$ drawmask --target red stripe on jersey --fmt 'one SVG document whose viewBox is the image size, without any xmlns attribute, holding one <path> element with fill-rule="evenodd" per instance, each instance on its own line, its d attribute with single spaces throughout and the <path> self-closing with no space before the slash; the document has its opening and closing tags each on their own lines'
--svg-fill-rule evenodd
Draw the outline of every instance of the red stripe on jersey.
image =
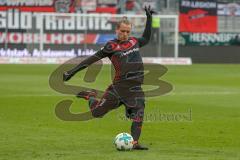
<svg viewBox="0 0 240 160">
<path fill-rule="evenodd" d="M 116 56 L 113 55 L 111 58 L 112 63 L 114 66 L 115 70 L 115 74 L 114 81 L 117 80 L 121 79 L 120 78 L 121 69 L 120 68 L 120 64 Z"/>
<path fill-rule="evenodd" d="M 120 49 L 126 51 L 124 50 L 128 50 L 136 45 L 137 41 L 137 39 L 133 37 L 130 37 L 128 41 L 120 42 L 119 46 L 120 44 Z"/>
</svg>

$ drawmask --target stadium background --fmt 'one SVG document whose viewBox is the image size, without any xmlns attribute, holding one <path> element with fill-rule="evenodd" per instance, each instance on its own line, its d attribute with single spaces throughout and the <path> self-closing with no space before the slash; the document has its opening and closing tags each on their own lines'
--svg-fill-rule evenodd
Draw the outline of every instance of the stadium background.
<svg viewBox="0 0 240 160">
<path fill-rule="evenodd" d="M 58 12 L 72 13 L 76 13 L 80 15 L 86 13 L 107 13 L 116 14 L 139 15 L 144 15 L 142 8 L 147 5 L 151 5 L 160 15 L 179 15 L 183 14 L 179 1 L 175 0 L 150 0 L 146 1 L 136 0 L 126 0 L 120 1 L 116 0 L 112 1 L 97 0 L 89 1 L 82 0 L 82 1 L 59 0 L 53 1 L 49 0 L 43 1 L 2 1 L 0 5 L 1 21 L 0 31 L 1 35 L 0 43 L 1 53 L 1 57 L 16 56 L 21 56 L 21 52 L 18 55 L 14 54 L 15 48 L 19 51 L 26 49 L 28 50 L 30 55 L 33 55 L 33 49 L 40 49 L 39 42 L 32 42 L 35 40 L 40 38 L 28 38 L 34 35 L 35 32 L 40 34 L 39 25 L 39 16 L 34 17 L 34 13 L 45 12 L 60 13 Z M 240 58 L 238 53 L 239 37 L 240 30 L 239 27 L 239 19 L 240 9 L 238 1 L 230 1 L 216 0 L 214 1 L 207 1 L 206 3 L 210 2 L 217 3 L 216 8 L 212 9 L 213 14 L 216 18 L 215 30 L 210 33 L 199 28 L 193 32 L 189 27 L 182 26 L 181 23 L 185 23 L 180 18 L 180 27 L 185 27 L 186 30 L 180 28 L 179 37 L 179 42 L 178 57 L 190 57 L 194 63 L 238 63 Z M 61 33 L 86 34 L 85 38 L 81 35 L 75 44 L 69 46 L 69 41 L 63 42 L 57 45 L 57 40 L 50 44 L 46 44 L 42 50 L 68 50 L 82 48 L 83 50 L 90 49 L 96 50 L 109 39 L 114 38 L 114 20 L 106 23 L 111 23 L 112 27 L 108 29 L 101 27 L 85 30 L 66 30 L 62 29 L 56 30 L 43 30 L 43 32 L 47 34 L 48 37 L 53 37 L 55 33 Z M 173 57 L 172 52 L 172 46 L 168 42 L 174 39 L 167 29 L 172 23 L 168 23 L 160 18 L 155 24 L 153 37 L 151 43 L 146 47 L 141 50 L 144 57 Z M 136 23 L 136 25 L 143 29 L 144 25 L 139 19 Z M 147 52 L 149 48 L 153 48 L 155 52 Z M 141 29 L 135 33 L 139 36 L 142 30 Z M 13 52 L 7 51 L 8 50 L 13 50 Z M 157 45 L 161 43 L 162 45 Z"/>
<path fill-rule="evenodd" d="M 81 49 L 81 56 L 88 56 L 101 47 L 106 40 L 113 37 L 113 30 L 109 31 L 104 28 L 93 26 L 94 30 L 87 37 L 83 36 L 85 30 L 77 31 L 71 30 L 71 34 L 77 37 L 76 43 L 69 45 L 55 37 L 53 41 L 48 40 L 42 48 L 46 51 L 44 55 L 39 52 L 41 39 L 31 37 L 35 34 L 41 34 L 36 22 L 27 23 L 26 19 L 32 19 L 33 14 L 44 11 L 44 14 L 53 13 L 75 13 L 80 16 L 85 13 L 104 12 L 116 14 L 141 15 L 145 14 L 141 7 L 145 5 L 152 5 L 162 15 L 176 15 L 180 17 L 185 7 L 180 8 L 180 1 L 176 0 L 121 0 L 81 0 L 72 1 L 62 0 L 0 0 L 0 64 L 0 96 L 0 160 L 19 159 L 31 160 L 60 159 L 66 160 L 93 159 L 139 160 L 154 159 L 181 159 L 240 160 L 240 142 L 239 137 L 240 111 L 239 104 L 240 88 L 239 84 L 240 78 L 239 33 L 240 1 L 231 0 L 203 1 L 217 3 L 217 8 L 212 7 L 211 15 L 217 25 L 210 26 L 211 33 L 206 33 L 199 27 L 199 32 L 191 32 L 195 28 L 183 26 L 183 29 L 189 29 L 189 31 L 179 32 L 179 57 L 191 57 L 193 65 L 166 65 L 168 72 L 159 78 L 170 83 L 175 87 L 171 92 L 163 96 L 147 98 L 146 105 L 146 117 L 141 138 L 141 142 L 151 149 L 146 152 L 117 152 L 112 144 L 113 137 L 121 132 L 129 132 L 130 122 L 125 119 L 123 107 L 109 113 L 103 118 L 84 122 L 74 121 L 65 121 L 58 118 L 55 113 L 56 104 L 65 99 L 73 100 L 71 111 L 76 114 L 88 111 L 87 102 L 76 98 L 72 95 L 62 94 L 55 91 L 49 86 L 49 78 L 60 64 L 53 64 L 52 57 L 63 58 L 61 64 L 67 59 L 76 56 L 76 50 Z M 168 29 L 168 23 L 160 17 L 160 24 L 154 36 L 149 45 L 143 48 L 142 53 L 145 58 L 152 57 L 158 62 L 158 58 L 169 57 L 174 58 L 172 40 L 172 33 L 161 29 Z M 92 82 L 84 81 L 85 71 L 79 73 L 67 84 L 79 85 L 104 91 L 111 82 L 109 65 L 104 65 L 96 80 Z M 201 16 L 206 13 L 204 9 L 196 11 L 191 12 Z M 74 48 L 73 52 L 62 55 L 62 51 L 70 49 Z M 54 38 L 53 30 L 43 32 Z M 66 15 L 56 16 L 60 19 L 70 18 Z M 48 49 L 59 51 L 51 55 Z M 159 35 L 161 43 L 155 40 Z M 61 31 L 60 34 L 65 34 L 69 31 Z M 158 42 L 164 47 L 159 49 Z M 29 64 L 27 63 L 46 63 L 44 64 Z M 144 27 L 143 20 L 140 26 Z M 141 34 L 141 28 L 137 34 Z M 184 60 L 181 64 L 187 64 Z"/>
</svg>

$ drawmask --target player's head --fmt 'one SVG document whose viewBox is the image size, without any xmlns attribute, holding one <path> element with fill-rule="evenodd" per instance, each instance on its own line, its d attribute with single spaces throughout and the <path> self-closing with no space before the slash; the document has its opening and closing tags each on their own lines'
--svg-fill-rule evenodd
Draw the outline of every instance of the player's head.
<svg viewBox="0 0 240 160">
<path fill-rule="evenodd" d="M 117 23 L 116 30 L 117 39 L 121 41 L 124 41 L 128 39 L 131 32 L 132 25 L 131 22 L 126 18 L 128 17 L 124 17 Z"/>
</svg>

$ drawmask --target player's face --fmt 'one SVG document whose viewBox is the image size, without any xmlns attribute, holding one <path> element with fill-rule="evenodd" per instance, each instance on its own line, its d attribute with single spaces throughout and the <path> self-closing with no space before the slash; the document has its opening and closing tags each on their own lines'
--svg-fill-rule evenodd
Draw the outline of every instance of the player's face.
<svg viewBox="0 0 240 160">
<path fill-rule="evenodd" d="M 119 27 L 119 28 L 116 29 L 116 32 L 118 40 L 123 41 L 128 40 L 131 30 L 131 24 L 127 24 L 121 23 Z"/>
</svg>

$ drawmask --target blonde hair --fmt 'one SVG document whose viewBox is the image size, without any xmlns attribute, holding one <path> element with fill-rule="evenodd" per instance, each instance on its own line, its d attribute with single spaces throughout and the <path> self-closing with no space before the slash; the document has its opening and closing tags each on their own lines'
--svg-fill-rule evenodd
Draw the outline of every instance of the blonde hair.
<svg viewBox="0 0 240 160">
<path fill-rule="evenodd" d="M 129 25 L 133 25 L 132 24 L 125 15 L 123 18 L 122 16 L 122 19 L 118 21 L 116 26 L 117 28 L 118 29 L 122 23 Z"/>
</svg>

